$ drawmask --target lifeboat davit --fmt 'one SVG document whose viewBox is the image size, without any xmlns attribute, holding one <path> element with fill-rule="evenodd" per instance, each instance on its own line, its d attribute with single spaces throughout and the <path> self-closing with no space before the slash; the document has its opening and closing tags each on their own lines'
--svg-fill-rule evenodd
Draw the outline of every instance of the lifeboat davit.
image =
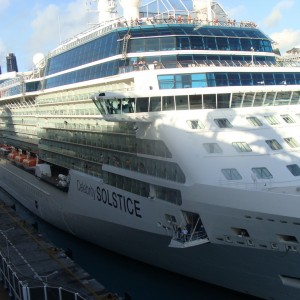
<svg viewBox="0 0 300 300">
<path fill-rule="evenodd" d="M 11 152 L 12 148 L 11 146 L 8 146 L 4 144 L 5 145 L 1 145 L 0 150 L 0 156 L 6 156 Z"/>
</svg>

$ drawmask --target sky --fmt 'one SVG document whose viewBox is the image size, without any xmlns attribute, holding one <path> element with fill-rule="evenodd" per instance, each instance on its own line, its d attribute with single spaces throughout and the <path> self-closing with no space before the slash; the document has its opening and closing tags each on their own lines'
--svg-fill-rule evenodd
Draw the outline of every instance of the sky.
<svg viewBox="0 0 300 300">
<path fill-rule="evenodd" d="M 19 71 L 30 71 L 33 67 L 33 58 L 35 54 L 40 53 L 46 54 L 55 48 L 62 42 L 85 30 L 89 27 L 95 25 L 97 21 L 97 17 L 96 13 L 92 13 L 90 8 L 89 3 L 95 4 L 94 0 L 0 0 L 0 17 L 1 21 L 0 34 L 0 64 L 2 69 L 2 73 L 6 72 L 6 60 L 5 58 L 8 53 L 15 53 L 17 60 Z M 296 46 L 300 46 L 300 23 L 298 19 L 300 10 L 300 0 L 220 0 L 218 1 L 227 13 L 229 17 L 238 21 L 252 21 L 258 24 L 259 28 L 275 42 L 275 47 L 279 48 L 282 54 Z"/>
</svg>

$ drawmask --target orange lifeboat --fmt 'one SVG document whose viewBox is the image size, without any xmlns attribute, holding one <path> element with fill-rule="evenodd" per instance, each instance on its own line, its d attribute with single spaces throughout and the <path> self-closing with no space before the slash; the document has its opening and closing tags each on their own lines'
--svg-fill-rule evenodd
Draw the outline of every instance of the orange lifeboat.
<svg viewBox="0 0 300 300">
<path fill-rule="evenodd" d="M 22 161 L 23 167 L 28 170 L 36 169 L 35 168 L 38 161 L 37 157 L 30 156 L 30 152 L 27 152 L 26 158 Z"/>
<path fill-rule="evenodd" d="M 15 150 L 15 148 L 12 148 L 10 153 L 8 155 L 8 159 L 12 161 L 14 161 L 16 156 L 19 154 L 19 151 Z"/>
<path fill-rule="evenodd" d="M 22 165 L 23 162 L 26 157 L 27 157 L 25 153 L 24 155 L 21 150 L 17 156 L 16 155 L 14 159 L 16 164 L 18 165 Z"/>
</svg>

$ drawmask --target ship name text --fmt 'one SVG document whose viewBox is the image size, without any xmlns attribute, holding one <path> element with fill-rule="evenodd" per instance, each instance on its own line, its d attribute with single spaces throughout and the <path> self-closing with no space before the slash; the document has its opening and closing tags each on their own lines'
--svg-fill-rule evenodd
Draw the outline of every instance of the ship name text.
<svg viewBox="0 0 300 300">
<path fill-rule="evenodd" d="M 93 199 L 98 201 L 104 204 L 120 210 L 124 212 L 142 219 L 140 204 L 139 201 L 123 195 L 118 193 L 109 191 L 110 190 L 97 185 L 96 189 L 92 186 L 78 180 L 77 181 L 77 190 L 80 192 L 85 194 Z"/>
</svg>

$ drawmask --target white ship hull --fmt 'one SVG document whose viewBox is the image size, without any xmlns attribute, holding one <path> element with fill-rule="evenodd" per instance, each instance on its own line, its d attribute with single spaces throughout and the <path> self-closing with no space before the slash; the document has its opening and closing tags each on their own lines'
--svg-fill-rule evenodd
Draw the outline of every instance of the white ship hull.
<svg viewBox="0 0 300 300">
<path fill-rule="evenodd" d="M 300 136 L 300 76 L 299 65 L 281 61 L 272 47 L 273 41 L 256 27 L 253 22 L 237 22 L 228 18 L 222 7 L 215 1 L 168 1 L 172 9 L 166 7 L 164 1 L 151 1 L 139 8 L 139 1 L 121 1 L 125 18 L 108 17 L 118 8 L 114 0 L 98 0 L 101 24 L 90 29 L 67 41 L 52 51 L 29 73 L 15 73 L 0 77 L 0 172 L 0 186 L 36 215 L 48 222 L 76 236 L 135 259 L 178 273 L 266 299 L 298 300 L 300 293 Z M 16 164 L 15 154 L 26 155 L 35 169 L 35 176 Z"/>
<path fill-rule="evenodd" d="M 160 219 L 159 212 L 164 210 L 163 204 L 159 204 L 154 201 L 146 206 L 142 204 L 142 199 L 135 199 L 139 202 L 138 217 L 112 205 L 98 200 L 92 192 L 71 190 L 67 193 L 55 188 L 17 167 L 2 160 L 0 171 L 0 185 L 32 212 L 51 224 L 71 233 L 81 238 L 116 252 L 159 267 L 197 279 L 249 294 L 268 299 L 299 299 L 298 281 L 290 279 L 300 277 L 300 257 L 298 252 L 290 251 L 270 250 L 270 243 L 258 241 L 251 245 L 242 237 L 237 241 L 230 240 L 226 242 L 208 243 L 183 249 L 169 247 L 171 235 L 167 230 L 156 225 Z M 198 204 L 202 216 L 209 218 L 215 223 L 211 233 L 212 238 L 218 235 L 218 230 L 230 220 L 235 224 L 240 224 L 246 222 L 244 216 L 250 214 L 249 210 L 231 208 L 228 200 L 228 207 L 203 203 Z M 100 186 L 106 189 L 110 189 L 109 193 L 122 193 L 127 197 L 126 192 L 99 184 L 99 179 L 74 171 L 71 181 L 71 188 L 74 188 L 72 181 L 89 183 L 91 188 Z M 237 193 L 231 192 L 231 202 L 239 194 L 246 198 L 254 196 L 253 192 L 239 191 Z M 202 191 L 209 190 L 211 203 L 214 196 L 218 198 L 218 192 L 214 193 L 212 187 L 204 187 Z M 255 222 L 265 222 L 259 219 Z M 270 216 L 264 215 L 265 220 Z M 288 278 L 284 285 L 284 278 Z M 240 246 L 235 245 L 240 242 Z"/>
</svg>

